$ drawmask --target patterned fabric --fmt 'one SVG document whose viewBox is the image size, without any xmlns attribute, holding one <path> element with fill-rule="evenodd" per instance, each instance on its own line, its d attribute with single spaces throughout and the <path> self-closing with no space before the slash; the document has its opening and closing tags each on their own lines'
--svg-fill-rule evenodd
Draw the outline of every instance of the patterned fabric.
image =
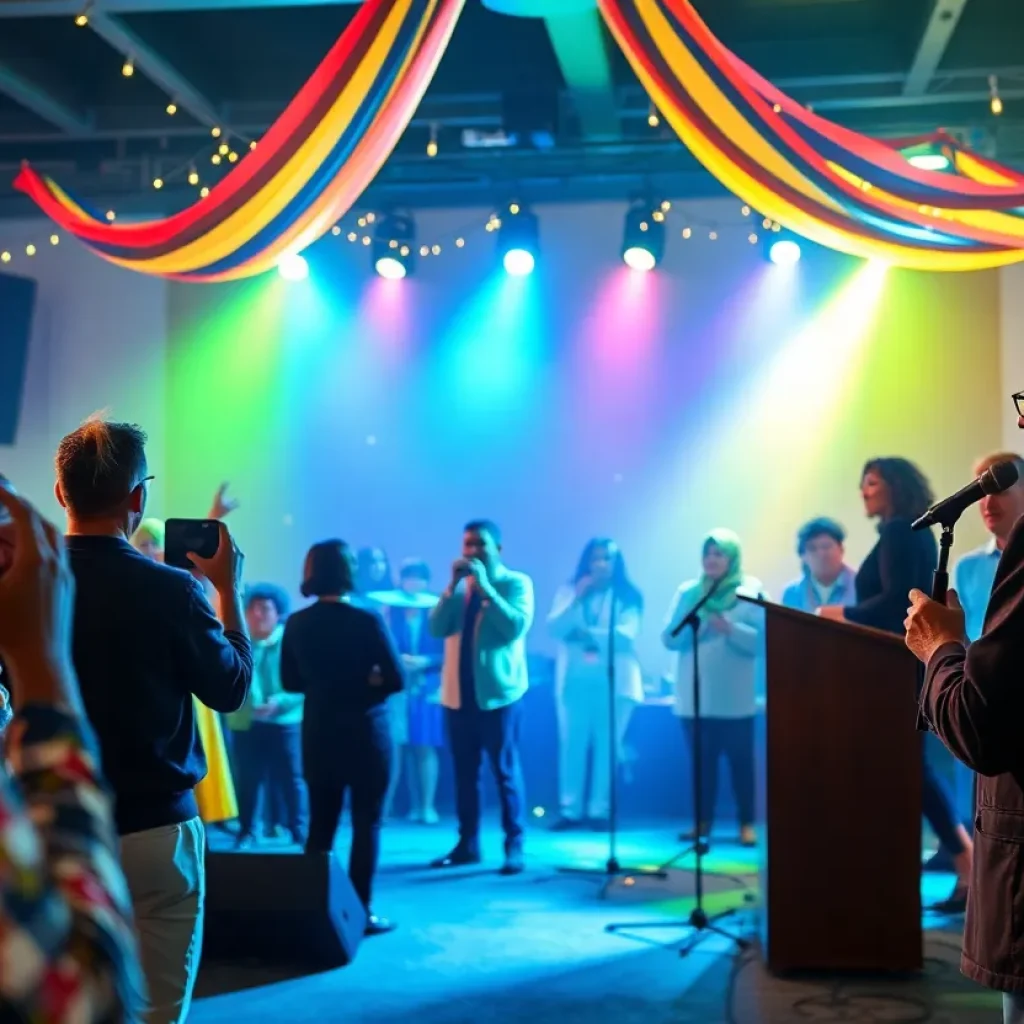
<svg viewBox="0 0 1024 1024">
<path fill-rule="evenodd" d="M 129 892 L 119 864 L 110 797 L 100 775 L 95 741 L 84 722 L 48 706 L 27 706 L 13 722 L 6 738 L 12 778 L 0 773 L 0 1019 L 37 1024 L 64 1022 L 126 1022 L 139 1019 L 144 1003 L 144 986 L 133 928 Z"/>
</svg>

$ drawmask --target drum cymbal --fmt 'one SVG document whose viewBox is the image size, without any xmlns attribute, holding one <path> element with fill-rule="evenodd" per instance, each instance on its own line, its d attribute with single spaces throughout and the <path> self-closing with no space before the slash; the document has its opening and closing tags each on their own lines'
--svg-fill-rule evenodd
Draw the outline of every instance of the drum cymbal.
<svg viewBox="0 0 1024 1024">
<path fill-rule="evenodd" d="M 399 588 L 394 590 L 369 592 L 365 596 L 368 601 L 388 607 L 415 610 L 425 610 L 433 608 L 439 601 L 438 595 L 424 592 L 413 594 L 409 594 Z"/>
</svg>

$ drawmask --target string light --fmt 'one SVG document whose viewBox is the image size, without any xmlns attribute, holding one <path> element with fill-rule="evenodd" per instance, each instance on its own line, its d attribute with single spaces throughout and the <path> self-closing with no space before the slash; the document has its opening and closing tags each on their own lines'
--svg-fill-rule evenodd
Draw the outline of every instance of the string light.
<svg viewBox="0 0 1024 1024">
<path fill-rule="evenodd" d="M 167 104 L 166 112 L 169 116 L 173 116 L 178 112 L 178 108 L 175 102 L 172 101 Z"/>
<path fill-rule="evenodd" d="M 105 215 L 107 222 L 114 222 L 116 218 L 115 211 L 111 210 L 107 210 Z"/>
<path fill-rule="evenodd" d="M 772 220 L 767 217 L 762 221 L 762 225 L 766 230 L 770 230 L 772 226 Z"/>
<path fill-rule="evenodd" d="M 218 147 L 218 151 L 221 156 L 229 154 L 230 149 L 229 144 L 223 143 Z"/>
<path fill-rule="evenodd" d="M 371 244 L 372 240 L 370 236 L 367 235 L 362 237 L 361 241 L 364 246 L 368 246 Z"/>
<path fill-rule="evenodd" d="M 1003 114 L 1003 102 L 999 94 L 998 87 L 998 77 L 995 75 L 989 75 L 990 101 L 990 109 L 992 114 L 996 116 Z"/>
<path fill-rule="evenodd" d="M 751 245 L 758 243 L 758 235 L 753 232 L 748 235 L 748 240 Z"/>
<path fill-rule="evenodd" d="M 211 163 L 215 165 L 219 165 L 222 161 L 222 156 L 216 152 L 211 155 Z"/>
<path fill-rule="evenodd" d="M 341 227 L 338 225 L 334 225 L 331 230 L 332 235 L 337 236 L 341 234 Z"/>
<path fill-rule="evenodd" d="M 11 261 L 12 257 L 11 252 L 4 250 L 6 251 L 0 252 L 0 262 L 7 263 Z"/>
<path fill-rule="evenodd" d="M 205 198 L 209 195 L 210 191 L 209 187 L 203 186 L 200 190 L 199 194 L 201 198 Z"/>
<path fill-rule="evenodd" d="M 459 237 L 455 239 L 455 243 L 456 247 L 461 248 L 465 246 L 465 241 L 463 237 Z"/>
<path fill-rule="evenodd" d="M 434 244 L 431 248 L 431 253 L 434 255 L 440 255 L 442 249 L 439 244 Z"/>
<path fill-rule="evenodd" d="M 134 62 L 132 56 L 125 59 L 122 68 L 122 75 L 125 77 L 132 77 L 134 74 Z"/>
<path fill-rule="evenodd" d="M 708 237 L 710 241 L 716 241 L 718 238 L 718 232 L 714 230 L 711 230 Z"/>
<path fill-rule="evenodd" d="M 35 245 L 30 243 L 26 247 L 25 251 L 27 256 L 31 257 L 35 255 L 37 250 Z"/>
<path fill-rule="evenodd" d="M 157 190 L 162 189 L 164 182 L 162 178 L 158 177 L 153 180 L 153 188 Z"/>
<path fill-rule="evenodd" d="M 685 227 L 681 233 L 682 238 L 689 239 L 692 235 L 692 229 L 689 227 Z"/>
<path fill-rule="evenodd" d="M 780 104 L 777 103 L 773 105 L 773 112 L 777 114 L 782 113 L 782 108 Z"/>
<path fill-rule="evenodd" d="M 211 129 L 211 134 L 213 138 L 219 138 L 222 133 L 222 129 L 218 126 L 213 126 Z"/>
<path fill-rule="evenodd" d="M 660 120 L 655 106 L 652 103 L 649 108 L 649 112 L 647 120 L 649 126 L 655 128 L 659 126 Z"/>
<path fill-rule="evenodd" d="M 89 24 L 89 19 L 87 10 L 84 10 L 76 16 L 74 20 L 75 25 L 80 28 L 85 27 Z"/>
<path fill-rule="evenodd" d="M 426 149 L 426 154 L 428 158 L 432 158 L 436 157 L 438 153 L 437 130 L 437 125 L 432 123 L 430 127 L 430 137 Z"/>
<path fill-rule="evenodd" d="M 743 205 L 741 208 L 741 212 L 742 216 L 747 217 L 751 216 L 751 208 L 747 205 Z"/>
<path fill-rule="evenodd" d="M 193 168 L 189 171 L 188 179 L 188 183 L 193 186 L 198 185 L 200 180 L 198 172 Z"/>
<path fill-rule="evenodd" d="M 57 246 L 59 243 L 59 236 L 56 234 L 51 234 L 50 239 L 50 244 L 53 246 Z"/>
<path fill-rule="evenodd" d="M 230 151 L 228 154 L 228 158 L 229 162 L 234 163 L 239 159 L 238 153 L 234 151 Z"/>
<path fill-rule="evenodd" d="M 257 147 L 257 143 L 256 140 L 252 140 L 251 142 L 250 140 L 249 147 L 250 151 L 254 151 Z"/>
</svg>

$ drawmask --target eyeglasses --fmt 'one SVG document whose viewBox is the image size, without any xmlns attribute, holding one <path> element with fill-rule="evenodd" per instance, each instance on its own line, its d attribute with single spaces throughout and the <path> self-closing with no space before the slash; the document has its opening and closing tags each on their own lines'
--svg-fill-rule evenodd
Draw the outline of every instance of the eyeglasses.
<svg viewBox="0 0 1024 1024">
<path fill-rule="evenodd" d="M 1019 417 L 1024 417 L 1024 391 L 1016 393 L 1012 396 Z"/>
</svg>

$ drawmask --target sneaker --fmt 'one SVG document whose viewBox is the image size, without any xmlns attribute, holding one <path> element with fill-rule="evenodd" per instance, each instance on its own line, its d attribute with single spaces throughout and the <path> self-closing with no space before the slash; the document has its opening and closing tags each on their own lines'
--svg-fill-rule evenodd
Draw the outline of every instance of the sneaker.
<svg viewBox="0 0 1024 1024">
<path fill-rule="evenodd" d="M 525 862 L 522 841 L 516 840 L 506 844 L 505 860 L 502 866 L 499 870 L 499 874 L 508 876 L 521 874 L 525 869 Z"/>
<path fill-rule="evenodd" d="M 481 863 L 481 856 L 478 847 L 460 841 L 448 854 L 434 860 L 430 864 L 430 868 L 441 869 Z"/>
</svg>

